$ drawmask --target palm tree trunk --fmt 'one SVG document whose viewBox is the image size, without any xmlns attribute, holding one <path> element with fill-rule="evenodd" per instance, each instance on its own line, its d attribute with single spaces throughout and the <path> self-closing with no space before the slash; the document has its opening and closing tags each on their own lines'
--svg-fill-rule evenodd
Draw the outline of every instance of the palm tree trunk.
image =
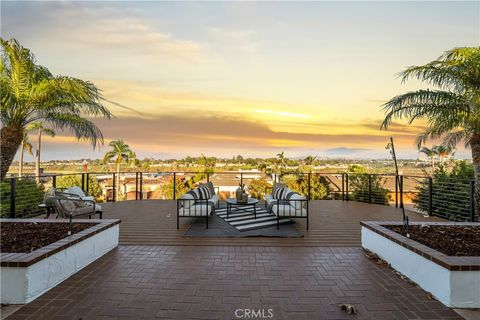
<svg viewBox="0 0 480 320">
<path fill-rule="evenodd" d="M 35 174 L 37 183 L 41 182 L 40 181 L 40 163 L 41 153 L 40 155 L 41 149 L 41 142 L 42 130 L 40 127 L 38 130 L 37 146 L 36 151 L 36 155 Z"/>
<path fill-rule="evenodd" d="M 116 192 L 116 200 L 119 201 L 120 189 L 120 163 L 117 163 L 117 175 L 116 180 L 117 178 L 116 185 L 116 190 L 113 192 Z"/>
<path fill-rule="evenodd" d="M 21 146 L 20 156 L 19 165 L 19 177 L 22 177 L 23 173 L 23 169 L 24 153 L 24 144 L 22 141 Z"/>
<path fill-rule="evenodd" d="M 0 157 L 0 178 L 4 179 L 7 173 L 15 155 L 23 139 L 23 127 L 18 125 L 8 125 L 1 128 L 0 133 L 1 138 L 0 141 L 0 150 L 1 148 Z"/>
<path fill-rule="evenodd" d="M 476 215 L 480 214 L 480 134 L 475 134 L 470 141 L 470 144 L 472 153 L 472 157 L 475 173 L 475 182 L 474 203 L 474 208 Z"/>
</svg>

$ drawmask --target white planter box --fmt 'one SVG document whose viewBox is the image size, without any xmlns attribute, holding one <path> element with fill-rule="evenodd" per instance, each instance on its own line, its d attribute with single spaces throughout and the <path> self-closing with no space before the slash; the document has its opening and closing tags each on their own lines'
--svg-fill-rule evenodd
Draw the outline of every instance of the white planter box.
<svg viewBox="0 0 480 320">
<path fill-rule="evenodd" d="M 1 278 L 1 304 L 24 304 L 30 302 L 97 259 L 118 246 L 119 230 L 119 220 L 77 220 L 74 222 L 99 222 L 99 224 L 43 248 L 36 250 L 31 253 L 19 254 L 10 258 L 12 254 L 2 253 L 2 264 L 0 268 Z M 59 251 L 48 255 L 49 247 L 51 252 Z M 37 220 L 30 220 L 22 220 L 26 222 Z M 2 222 L 9 221 L 2 218 Z M 60 223 L 57 219 L 54 223 Z M 61 250 L 57 250 L 61 244 Z"/>
<path fill-rule="evenodd" d="M 373 252 L 386 261 L 396 270 L 412 280 L 425 290 L 431 293 L 440 301 L 448 307 L 461 308 L 480 308 L 480 257 L 458 257 L 448 256 L 398 234 L 381 226 L 381 224 L 386 225 L 399 224 L 387 222 L 362 222 L 361 235 L 362 247 Z"/>
</svg>

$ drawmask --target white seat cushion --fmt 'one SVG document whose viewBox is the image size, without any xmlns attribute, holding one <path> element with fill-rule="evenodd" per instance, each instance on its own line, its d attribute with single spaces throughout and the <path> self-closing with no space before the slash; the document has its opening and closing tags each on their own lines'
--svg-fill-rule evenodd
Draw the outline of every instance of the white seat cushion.
<svg viewBox="0 0 480 320">
<path fill-rule="evenodd" d="M 307 211 L 305 208 L 298 206 L 298 208 L 292 205 L 288 204 L 281 204 L 279 205 L 273 205 L 272 210 L 272 212 L 276 215 L 280 217 L 290 216 L 291 217 L 307 217 Z"/>
<path fill-rule="evenodd" d="M 188 207 L 183 207 L 179 208 L 178 212 L 179 216 L 183 216 L 194 217 L 198 216 L 199 217 L 204 217 L 211 214 L 212 210 L 212 206 L 211 205 L 207 205 L 203 203 L 204 204 L 195 204 Z"/>
<path fill-rule="evenodd" d="M 289 198 L 289 204 L 293 206 L 297 209 L 301 209 L 305 204 L 305 201 L 293 201 L 296 200 L 306 200 L 306 197 L 301 195 L 297 193 L 293 193 Z"/>
</svg>

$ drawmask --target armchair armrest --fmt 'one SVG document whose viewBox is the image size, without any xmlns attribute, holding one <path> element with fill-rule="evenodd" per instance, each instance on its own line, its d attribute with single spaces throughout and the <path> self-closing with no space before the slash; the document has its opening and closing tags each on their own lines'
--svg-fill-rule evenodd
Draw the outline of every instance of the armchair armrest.
<svg viewBox="0 0 480 320">
<path fill-rule="evenodd" d="M 61 196 L 63 196 L 67 198 L 69 198 L 73 200 L 74 199 L 81 199 L 81 197 L 80 196 L 76 194 L 70 193 L 64 191 L 60 191 L 62 192 L 55 193 Z"/>
<path fill-rule="evenodd" d="M 307 199 L 290 199 L 288 200 L 283 200 L 281 201 L 286 201 L 284 202 L 292 205 L 296 208 L 300 205 L 302 209 L 308 207 L 309 200 Z"/>
</svg>

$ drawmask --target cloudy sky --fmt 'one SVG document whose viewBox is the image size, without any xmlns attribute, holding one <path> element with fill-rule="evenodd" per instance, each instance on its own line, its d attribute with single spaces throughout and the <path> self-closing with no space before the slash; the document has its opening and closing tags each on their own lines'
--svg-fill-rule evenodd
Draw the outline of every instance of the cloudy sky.
<svg viewBox="0 0 480 320">
<path fill-rule="evenodd" d="M 1 1 L 1 33 L 3 38 L 14 37 L 34 52 L 39 64 L 46 66 L 55 74 L 72 76 L 91 81 L 101 89 L 105 98 L 118 104 L 106 103 L 117 118 L 112 120 L 96 120 L 107 140 L 122 138 L 142 157 L 151 156 L 165 158 L 204 154 L 229 157 L 235 154 L 266 157 L 283 150 L 290 157 L 312 154 L 320 156 L 383 158 L 388 156 L 384 148 L 390 135 L 395 137 L 401 158 L 417 158 L 414 136 L 422 130 L 422 122 L 412 126 L 397 122 L 388 133 L 379 130 L 383 114 L 380 106 L 392 96 L 424 86 L 414 80 L 402 85 L 396 75 L 407 66 L 427 63 L 448 49 L 460 46 L 478 46 L 480 39 L 480 2 L 159 2 L 93 2 Z M 65 132 L 52 140 L 47 139 L 43 154 L 44 159 L 70 159 L 101 156 L 106 148 L 94 150 L 86 143 L 78 143 Z M 458 155 L 468 157 L 468 151 L 460 149 Z"/>
</svg>

